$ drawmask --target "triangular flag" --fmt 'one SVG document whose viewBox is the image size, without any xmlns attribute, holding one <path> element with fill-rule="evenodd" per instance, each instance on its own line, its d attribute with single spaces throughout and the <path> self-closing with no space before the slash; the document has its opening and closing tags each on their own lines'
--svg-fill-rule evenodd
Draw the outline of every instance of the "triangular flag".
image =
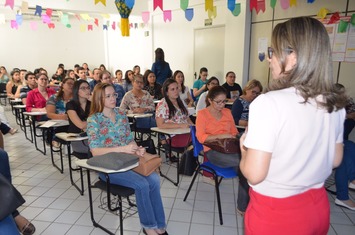
<svg viewBox="0 0 355 235">
<path fill-rule="evenodd" d="M 95 5 L 99 3 L 100 1 L 105 7 L 106 5 L 106 0 L 95 0 Z"/>
<path fill-rule="evenodd" d="M 52 14 L 53 10 L 48 8 L 47 10 L 46 8 L 46 14 L 47 16 L 52 17 Z"/>
<path fill-rule="evenodd" d="M 6 0 L 5 5 L 5 6 L 9 6 L 12 10 L 14 6 L 14 0 Z"/>
<path fill-rule="evenodd" d="M 332 24 L 335 23 L 340 20 L 339 12 L 334 12 L 336 13 L 333 13 L 328 23 L 328 24 Z"/>
<path fill-rule="evenodd" d="M 352 14 L 351 19 L 350 21 L 351 25 L 355 26 L 355 14 Z M 0 23 L 1 23 L 1 22 L 0 21 Z"/>
<path fill-rule="evenodd" d="M 325 8 L 321 8 L 317 14 L 317 18 L 318 17 L 322 19 L 324 19 L 329 12 L 329 10 Z"/>
<path fill-rule="evenodd" d="M 170 21 L 171 23 L 172 17 L 171 10 L 164 10 L 163 12 L 164 18 L 164 22 Z"/>
<path fill-rule="evenodd" d="M 316 0 L 307 0 L 308 3 L 312 3 Z"/>
<path fill-rule="evenodd" d="M 208 17 L 209 19 L 216 18 L 217 14 L 217 9 L 215 5 L 212 9 L 214 10 L 208 10 Z"/>
<path fill-rule="evenodd" d="M 341 20 L 340 21 L 338 25 L 338 33 L 345 33 L 347 30 L 349 22 L 348 22 Z"/>
<path fill-rule="evenodd" d="M 157 7 L 159 7 L 162 11 L 163 9 L 163 4 L 162 0 L 153 0 L 153 6 L 154 12 Z"/>
<path fill-rule="evenodd" d="M 205 0 L 205 11 L 209 11 L 207 10 L 212 11 L 213 11 L 213 0 Z"/>
<path fill-rule="evenodd" d="M 238 16 L 240 14 L 241 10 L 241 4 L 239 3 L 237 4 L 235 4 L 235 8 L 232 13 L 234 16 Z"/>
<path fill-rule="evenodd" d="M 93 25 L 89 24 L 88 27 L 88 31 L 93 31 Z"/>
<path fill-rule="evenodd" d="M 236 0 L 228 0 L 227 5 L 228 9 L 232 12 L 234 11 L 236 4 L 236 2 L 235 4 Z"/>
<path fill-rule="evenodd" d="M 36 9 L 34 15 L 38 15 L 41 16 L 42 14 L 42 6 L 36 5 Z"/>
<path fill-rule="evenodd" d="M 16 16 L 16 21 L 18 25 L 22 25 L 23 20 L 23 16 L 18 14 Z"/>
<path fill-rule="evenodd" d="M 15 29 L 13 28 L 18 29 L 18 25 L 16 21 L 17 20 L 11 20 L 10 23 L 11 28 L 13 29 Z"/>
<path fill-rule="evenodd" d="M 277 0 L 271 0 L 270 3 L 270 7 L 274 9 L 276 5 Z"/>
<path fill-rule="evenodd" d="M 98 27 L 99 26 L 99 22 L 98 18 L 95 18 L 94 20 L 94 24 Z"/>
<path fill-rule="evenodd" d="M 180 8 L 185 11 L 187 8 L 189 4 L 189 0 L 180 0 Z"/>
<path fill-rule="evenodd" d="M 148 11 L 144 12 L 142 12 L 142 19 L 145 24 L 147 24 L 149 22 L 150 16 L 150 12 Z"/>
<path fill-rule="evenodd" d="M 289 2 L 290 7 L 298 5 L 297 4 L 297 0 L 290 0 L 290 4 Z"/>
<path fill-rule="evenodd" d="M 28 12 L 28 2 L 24 1 L 23 0 L 21 7 L 21 12 L 24 13 Z"/>
<path fill-rule="evenodd" d="M 55 28 L 55 24 L 53 23 L 49 23 L 48 26 L 49 29 L 54 29 Z"/>
<path fill-rule="evenodd" d="M 185 18 L 189 21 L 191 21 L 193 19 L 194 13 L 194 9 L 190 8 L 188 9 L 186 9 L 185 12 Z"/>
<path fill-rule="evenodd" d="M 281 8 L 285 10 L 289 8 L 290 4 L 289 0 L 280 0 L 280 2 Z"/>
<path fill-rule="evenodd" d="M 85 24 L 81 24 L 80 27 L 80 32 L 85 32 L 86 30 L 86 25 Z"/>
</svg>

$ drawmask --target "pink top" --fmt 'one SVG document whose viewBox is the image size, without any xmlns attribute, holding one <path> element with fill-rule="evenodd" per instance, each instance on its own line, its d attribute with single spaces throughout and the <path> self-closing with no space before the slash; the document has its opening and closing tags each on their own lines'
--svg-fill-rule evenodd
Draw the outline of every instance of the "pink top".
<svg viewBox="0 0 355 235">
<path fill-rule="evenodd" d="M 196 122 L 196 136 L 199 142 L 203 144 L 209 135 L 226 134 L 230 134 L 234 136 L 238 134 L 231 111 L 225 107 L 222 111 L 222 116 L 220 120 L 215 119 L 210 113 L 208 109 L 204 108 L 198 112 Z M 211 149 L 205 146 L 204 147 L 204 153 Z"/>
<path fill-rule="evenodd" d="M 26 105 L 26 110 L 27 112 L 31 112 L 33 108 L 42 108 L 46 107 L 46 103 L 47 101 L 41 94 L 38 90 L 38 88 L 37 88 L 30 91 L 27 96 Z M 48 96 L 49 97 L 56 93 L 52 88 L 46 88 L 46 89 Z"/>
</svg>

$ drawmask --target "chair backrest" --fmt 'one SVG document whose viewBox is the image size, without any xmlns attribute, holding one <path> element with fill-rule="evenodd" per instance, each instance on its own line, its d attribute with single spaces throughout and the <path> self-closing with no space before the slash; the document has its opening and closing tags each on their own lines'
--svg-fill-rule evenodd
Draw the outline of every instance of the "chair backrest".
<svg viewBox="0 0 355 235">
<path fill-rule="evenodd" d="M 6 85 L 8 84 L 4 83 L 0 83 L 0 93 L 6 93 Z"/>
<path fill-rule="evenodd" d="M 196 102 L 196 98 L 193 93 L 193 89 L 190 89 L 190 93 L 192 98 L 194 102 Z"/>
<path fill-rule="evenodd" d="M 203 146 L 198 140 L 196 137 L 196 127 L 194 126 L 190 126 L 191 133 L 191 137 L 193 146 L 193 152 L 195 157 L 198 157 L 200 152 L 203 150 Z"/>
</svg>

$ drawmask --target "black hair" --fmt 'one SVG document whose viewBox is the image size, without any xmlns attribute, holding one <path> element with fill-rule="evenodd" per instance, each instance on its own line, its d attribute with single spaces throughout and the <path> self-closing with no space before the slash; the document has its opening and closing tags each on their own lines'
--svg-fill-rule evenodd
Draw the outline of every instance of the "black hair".
<svg viewBox="0 0 355 235">
<path fill-rule="evenodd" d="M 163 84 L 163 95 L 168 105 L 169 111 L 169 119 L 171 119 L 175 114 L 177 110 L 175 106 L 172 103 L 167 95 L 168 89 L 171 84 L 176 83 L 177 83 L 174 79 L 170 78 L 168 78 Z M 185 106 L 179 96 L 177 98 L 177 102 L 180 110 L 181 110 L 183 114 L 188 116 L 188 112 Z"/>
</svg>

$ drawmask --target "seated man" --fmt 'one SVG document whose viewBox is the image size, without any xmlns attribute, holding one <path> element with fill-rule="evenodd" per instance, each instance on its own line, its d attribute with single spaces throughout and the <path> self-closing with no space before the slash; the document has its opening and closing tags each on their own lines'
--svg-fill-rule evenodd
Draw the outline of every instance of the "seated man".
<svg viewBox="0 0 355 235">
<path fill-rule="evenodd" d="M 34 225 L 25 218 L 19 214 L 17 210 L 12 213 L 12 216 L 14 219 L 19 231 L 24 235 L 30 235 L 34 234 L 35 230 L 35 229 Z M 0 148 L 0 173 L 4 176 L 11 182 L 11 175 L 9 162 L 9 158 L 7 152 Z"/>
<path fill-rule="evenodd" d="M 344 151 L 343 160 L 340 166 L 336 170 L 335 175 L 336 193 L 337 195 L 335 200 L 335 204 L 349 209 L 351 210 L 355 210 L 355 202 L 350 199 L 348 193 L 348 188 L 355 190 L 355 143 L 351 141 L 345 140 L 344 143 Z"/>
</svg>

